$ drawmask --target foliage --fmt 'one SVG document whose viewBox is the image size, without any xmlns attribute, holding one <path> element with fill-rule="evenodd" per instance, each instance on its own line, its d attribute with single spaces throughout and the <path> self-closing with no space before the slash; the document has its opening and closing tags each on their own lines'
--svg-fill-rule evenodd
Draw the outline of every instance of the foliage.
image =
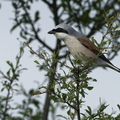
<svg viewBox="0 0 120 120">
<path fill-rule="evenodd" d="M 74 119 L 83 120 L 120 120 L 120 115 L 114 117 L 114 113 L 108 114 L 104 112 L 108 105 L 104 104 L 100 104 L 99 108 L 94 112 L 90 106 L 85 109 L 85 113 L 81 113 L 81 109 L 85 101 L 82 99 L 86 97 L 87 92 L 93 89 L 95 87 L 90 85 L 90 82 L 97 82 L 97 80 L 87 76 L 91 72 L 85 67 L 81 65 L 78 66 L 78 60 L 72 61 L 67 52 L 65 52 L 61 55 L 59 52 L 65 47 L 58 39 L 54 47 L 49 46 L 40 36 L 41 29 L 38 24 L 41 18 L 39 10 L 34 11 L 34 16 L 31 15 L 32 5 L 40 2 L 37 0 L 15 0 L 11 1 L 14 12 L 14 19 L 13 17 L 14 24 L 11 29 L 11 32 L 14 32 L 19 27 L 21 38 L 26 41 L 25 45 L 29 48 L 32 55 L 36 55 L 45 62 L 41 64 L 38 60 L 33 61 L 39 66 L 39 70 L 43 70 L 46 72 L 45 76 L 49 81 L 48 86 L 43 86 L 36 90 L 31 89 L 27 94 L 26 90 L 18 84 L 20 78 L 21 72 L 26 69 L 21 67 L 20 61 L 24 52 L 24 47 L 20 47 L 20 53 L 16 57 L 16 62 L 15 66 L 11 61 L 7 61 L 9 68 L 5 74 L 1 69 L 0 71 L 2 88 L 1 89 L 2 93 L 6 92 L 6 95 L 0 95 L 0 118 L 3 120 L 24 120 L 22 119 L 31 120 L 39 120 L 37 119 L 47 120 L 48 118 L 50 107 L 52 113 L 53 119 L 58 118 L 69 120 L 76 120 Z M 70 24 L 74 26 L 89 37 L 94 35 L 96 31 L 103 33 L 103 37 L 100 44 L 96 41 L 93 37 L 92 40 L 102 51 L 111 48 L 107 54 L 109 59 L 112 59 L 116 56 L 120 49 L 119 33 L 119 22 L 120 22 L 118 10 L 120 3 L 113 0 L 90 0 L 92 1 L 84 0 L 72 0 L 68 1 L 62 0 L 57 1 L 57 0 L 44 0 L 40 1 L 47 5 L 53 16 L 53 20 L 55 24 L 65 21 Z M 59 114 L 55 117 L 56 106 L 51 103 L 63 103 L 64 107 L 63 108 L 67 110 L 68 117 Z M 40 49 L 44 48 L 51 52 L 52 56 L 47 53 L 49 52 L 43 51 L 40 53 L 35 52 L 29 45 L 36 40 L 40 43 Z M 14 108 L 12 105 L 12 103 L 16 94 L 25 96 L 21 103 L 16 103 Z M 42 110 L 40 106 L 41 104 L 40 100 L 33 96 L 36 96 L 46 93 L 46 99 Z M 11 112 L 12 111 L 17 110 L 18 116 L 15 117 Z M 71 64 L 71 66 L 68 65 L 67 58 Z M 119 110 L 120 109 L 120 105 L 118 105 Z M 35 113 L 34 109 L 35 107 Z"/>
<path fill-rule="evenodd" d="M 29 93 L 26 93 L 26 90 L 24 88 L 18 89 L 21 86 L 18 83 L 20 75 L 23 70 L 26 70 L 26 68 L 20 68 L 23 66 L 20 63 L 20 61 L 24 52 L 24 47 L 20 47 L 20 51 L 19 53 L 16 57 L 16 65 L 14 66 L 15 65 L 11 62 L 9 61 L 5 62 L 9 65 L 9 68 L 5 75 L 0 69 L 1 79 L 1 83 L 2 85 L 1 92 L 6 94 L 5 96 L 4 94 L 0 96 L 0 112 L 0 116 L 1 120 L 14 120 L 19 119 L 17 120 L 22 120 L 22 118 L 26 119 L 31 119 L 41 117 L 41 111 L 39 106 L 40 102 L 36 99 L 32 97 L 33 95 L 33 90 L 30 90 Z M 23 100 L 21 104 L 16 103 L 13 98 L 17 94 L 23 95 L 27 98 L 23 99 Z M 14 117 L 14 114 L 11 114 L 11 111 L 15 111 L 17 110 L 20 117 Z M 35 115 L 33 115 L 33 108 L 29 107 L 32 105 L 34 105 L 37 109 Z"/>
</svg>

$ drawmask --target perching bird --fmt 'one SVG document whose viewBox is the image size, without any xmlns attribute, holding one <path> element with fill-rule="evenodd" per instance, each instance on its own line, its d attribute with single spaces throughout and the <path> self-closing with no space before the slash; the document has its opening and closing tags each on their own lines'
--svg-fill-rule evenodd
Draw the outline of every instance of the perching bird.
<svg viewBox="0 0 120 120">
<path fill-rule="evenodd" d="M 83 64 L 87 62 L 89 59 L 93 59 L 92 62 L 94 66 L 96 64 L 98 66 L 102 65 L 108 67 L 109 67 L 119 72 L 120 72 L 120 69 L 112 64 L 102 53 L 99 48 L 95 46 L 93 42 L 92 42 L 83 34 L 79 32 L 78 32 L 69 25 L 64 23 L 57 25 L 55 28 L 48 32 L 48 34 L 53 34 L 60 40 L 64 41 L 65 45 L 66 44 L 74 58 L 79 59 Z"/>
</svg>

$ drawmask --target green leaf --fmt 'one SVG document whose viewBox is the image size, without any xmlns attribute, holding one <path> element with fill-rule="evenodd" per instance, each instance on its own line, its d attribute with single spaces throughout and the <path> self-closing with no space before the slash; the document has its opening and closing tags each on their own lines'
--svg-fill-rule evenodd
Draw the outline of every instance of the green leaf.
<svg viewBox="0 0 120 120">
<path fill-rule="evenodd" d="M 92 38 L 92 42 L 98 46 L 99 46 L 99 44 L 94 38 L 93 36 Z"/>
<path fill-rule="evenodd" d="M 7 64 L 12 68 L 14 68 L 12 63 L 9 61 L 7 61 Z"/>
<path fill-rule="evenodd" d="M 120 111 L 120 105 L 118 103 L 117 106 L 119 109 Z"/>
<path fill-rule="evenodd" d="M 21 31 L 20 34 L 21 37 L 25 39 L 27 39 L 24 34 L 26 33 L 23 31 Z"/>
<path fill-rule="evenodd" d="M 114 30 L 118 29 L 120 26 L 120 25 L 116 25 L 114 28 Z"/>
<path fill-rule="evenodd" d="M 94 88 L 92 87 L 87 87 L 88 90 L 92 90 Z"/>
<path fill-rule="evenodd" d="M 13 6 L 16 10 L 17 8 L 17 4 L 16 3 L 12 3 Z"/>
<path fill-rule="evenodd" d="M 63 118 L 67 120 L 67 118 L 65 116 L 61 115 L 57 115 L 55 116 Z"/>
<path fill-rule="evenodd" d="M 68 109 L 67 114 L 70 115 L 71 113 L 70 109 L 69 111 Z"/>
<path fill-rule="evenodd" d="M 37 64 L 40 64 L 37 60 L 33 61 Z"/>
<path fill-rule="evenodd" d="M 112 41 L 113 40 L 109 39 L 107 41 L 109 46 L 112 42 Z"/>
<path fill-rule="evenodd" d="M 89 109 L 86 109 L 86 112 L 90 115 L 92 115 L 92 109 L 88 106 L 86 107 Z"/>
<path fill-rule="evenodd" d="M 35 15 L 35 19 L 34 22 L 36 22 L 40 19 L 39 15 L 39 11 L 36 11 Z"/>
<path fill-rule="evenodd" d="M 5 88 L 3 88 L 2 87 L 1 92 L 3 92 Z"/>
<path fill-rule="evenodd" d="M 15 24 L 11 29 L 10 32 L 11 32 L 19 26 L 19 24 Z"/>
<path fill-rule="evenodd" d="M 92 81 L 97 82 L 97 79 L 92 79 Z"/>
<path fill-rule="evenodd" d="M 7 72 L 7 75 L 10 76 L 10 70 L 11 72 L 10 68 Z"/>
</svg>

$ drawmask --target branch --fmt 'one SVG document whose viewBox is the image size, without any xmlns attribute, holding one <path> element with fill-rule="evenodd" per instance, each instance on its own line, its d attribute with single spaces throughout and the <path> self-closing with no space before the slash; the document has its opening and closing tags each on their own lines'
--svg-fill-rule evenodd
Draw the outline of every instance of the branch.
<svg viewBox="0 0 120 120">
<path fill-rule="evenodd" d="M 44 56 L 41 54 L 37 54 L 28 44 L 24 42 L 25 45 L 29 48 L 31 53 L 36 55 L 41 58 L 45 60 Z"/>
<path fill-rule="evenodd" d="M 7 115 L 8 105 L 10 94 L 11 86 L 13 82 L 11 79 L 9 86 L 10 85 L 7 90 L 8 92 L 7 93 L 6 100 L 3 113 L 2 112 L 3 116 L 3 119 L 1 120 L 6 120 Z"/>
<path fill-rule="evenodd" d="M 77 71 L 78 72 L 76 78 L 76 82 L 77 86 L 76 90 L 77 88 L 76 93 L 77 97 L 76 95 L 77 107 L 77 114 L 78 120 L 81 120 L 80 115 L 80 104 L 79 97 L 80 99 L 79 92 L 78 93 L 80 85 L 79 76 L 80 74 L 79 67 Z"/>
<path fill-rule="evenodd" d="M 47 45 L 40 39 L 34 26 L 34 24 L 31 19 L 28 12 L 27 11 L 26 7 L 24 6 L 23 5 L 23 10 L 24 10 L 28 17 L 28 19 L 33 31 L 35 34 L 35 38 L 48 49 L 52 52 L 54 51 L 52 48 Z"/>
<path fill-rule="evenodd" d="M 118 50 L 114 52 L 114 55 L 110 58 L 108 59 L 111 60 L 117 55 L 117 54 L 120 49 L 119 47 Z"/>
<path fill-rule="evenodd" d="M 53 5 L 52 4 L 46 0 L 41 0 L 44 2 L 49 6 Z"/>
</svg>

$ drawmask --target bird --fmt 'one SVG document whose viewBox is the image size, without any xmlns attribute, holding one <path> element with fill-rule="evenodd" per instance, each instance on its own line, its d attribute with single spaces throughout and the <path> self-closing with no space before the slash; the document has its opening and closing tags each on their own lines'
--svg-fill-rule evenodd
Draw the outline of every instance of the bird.
<svg viewBox="0 0 120 120">
<path fill-rule="evenodd" d="M 92 68 L 95 68 L 97 66 L 103 66 L 108 67 L 115 70 L 116 71 L 120 73 L 120 68 L 119 68 L 114 65 L 108 60 L 97 46 L 88 38 L 82 33 L 80 32 L 78 32 L 72 27 L 68 24 L 64 23 L 62 23 L 58 25 L 47 33 L 50 34 L 54 34 L 56 37 L 57 38 L 65 43 L 73 57 L 76 59 L 80 60 L 82 64 L 84 64 L 88 61 L 91 60 L 91 66 L 95 66 Z"/>
</svg>

